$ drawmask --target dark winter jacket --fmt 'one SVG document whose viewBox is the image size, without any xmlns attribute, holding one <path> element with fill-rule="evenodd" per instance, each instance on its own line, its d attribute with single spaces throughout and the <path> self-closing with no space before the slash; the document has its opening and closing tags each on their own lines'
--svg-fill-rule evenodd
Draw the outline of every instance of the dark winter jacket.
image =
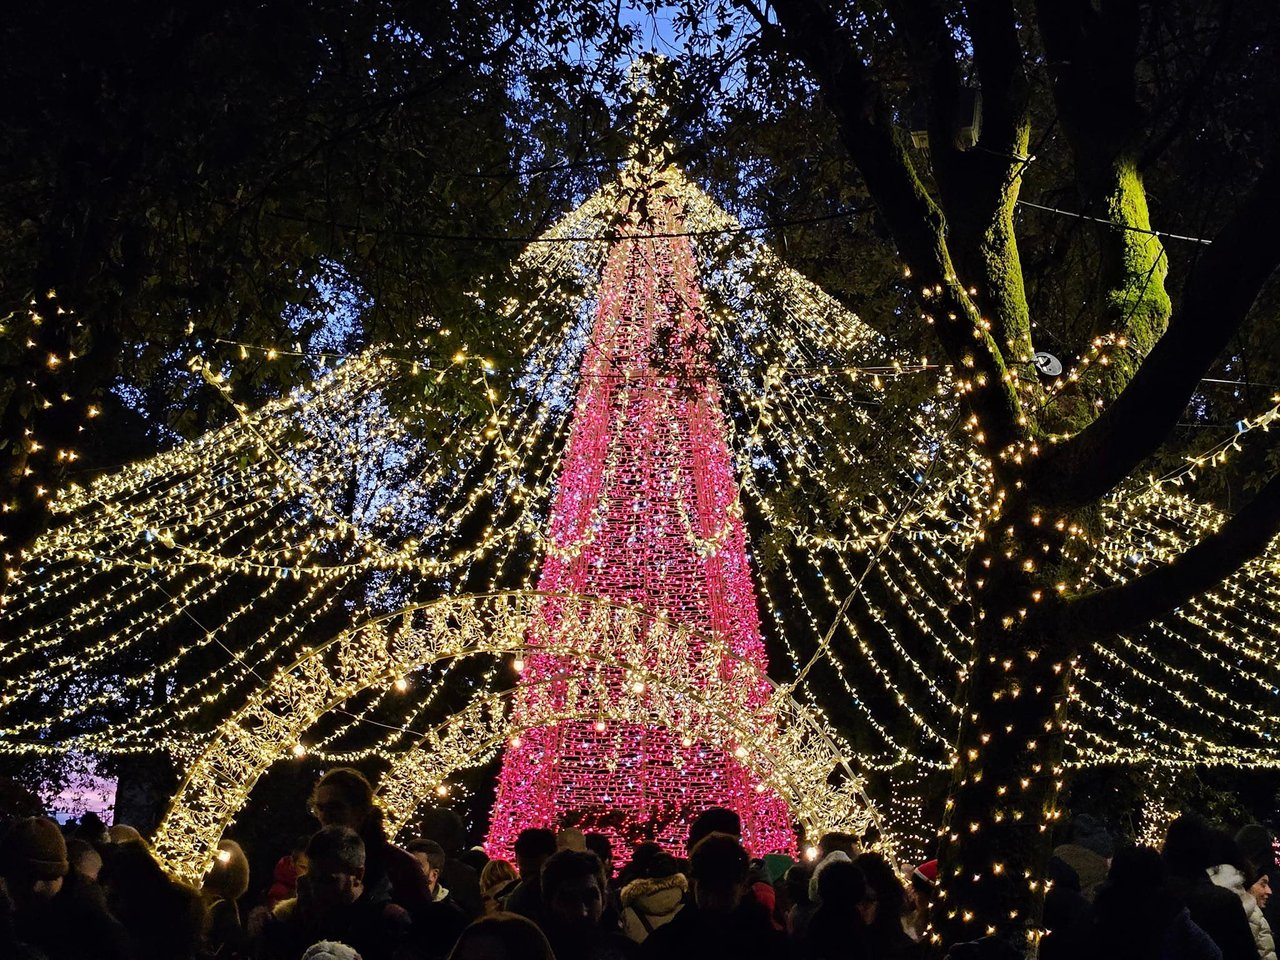
<svg viewBox="0 0 1280 960">
<path fill-rule="evenodd" d="M 248 938 L 243 928 L 238 907 L 235 901 L 222 899 L 206 900 L 207 915 L 206 926 L 206 953 L 218 960 L 228 960 L 245 956 L 248 944 Z"/>
<path fill-rule="evenodd" d="M 1160 960 L 1222 960 L 1222 951 L 1207 933 L 1196 925 L 1187 909 L 1182 908 L 1174 917 L 1163 939 L 1163 951 L 1160 955 Z"/>
<path fill-rule="evenodd" d="M 1081 879 L 1072 867 L 1055 852 L 1048 865 L 1048 877 L 1053 883 L 1045 898 L 1043 918 L 1045 928 L 1049 931 L 1040 942 L 1040 960 L 1071 960 L 1086 956 L 1088 942 L 1092 934 L 1093 916 L 1092 904 L 1081 892 Z M 1091 856 L 1098 856 L 1084 848 L 1076 848 Z"/>
<path fill-rule="evenodd" d="M 556 960 L 633 960 L 638 955 L 639 947 L 619 932 L 602 927 L 585 929 L 562 926 L 550 919 L 544 926 L 544 931 L 553 950 Z"/>
<path fill-rule="evenodd" d="M 410 935 L 413 956 L 422 960 L 441 960 L 448 956 L 461 933 L 469 921 L 449 890 L 444 898 L 437 898 L 413 918 L 413 925 Z"/>
<path fill-rule="evenodd" d="M 1194 877 L 1171 875 L 1168 881 L 1170 891 L 1187 907 L 1191 918 L 1222 950 L 1224 960 L 1258 960 L 1258 953 L 1244 908 L 1239 898 L 1231 891 L 1215 885 L 1205 871 Z"/>
<path fill-rule="evenodd" d="M 387 838 L 380 823 L 373 823 L 360 834 L 365 844 L 365 885 L 376 899 L 385 893 L 391 901 L 402 907 L 413 916 L 426 909 L 432 901 L 429 882 L 419 860 L 407 851 L 391 843 Z"/>
<path fill-rule="evenodd" d="M 192 960 L 202 952 L 206 920 L 205 904 L 200 893 L 191 886 L 171 879 L 141 840 L 116 844 L 107 857 L 101 874 L 108 908 L 128 933 L 132 946 L 132 955 L 139 960 Z"/>
<path fill-rule="evenodd" d="M 131 960 L 134 954 L 129 936 L 124 927 L 108 910 L 103 892 L 96 882 L 72 871 L 65 879 L 59 893 L 51 899 L 15 913 L 12 918 L 13 938 L 37 951 L 49 960 Z"/>
<path fill-rule="evenodd" d="M 408 936 L 411 925 L 407 912 L 389 899 L 384 892 L 376 892 L 366 888 L 356 901 L 341 909 L 319 912 L 310 904 L 305 883 L 300 881 L 298 898 L 284 901 L 274 909 L 253 948 L 253 956 L 259 960 L 299 960 L 308 947 L 322 939 L 344 943 L 357 951 L 363 960 L 394 960 Z"/>
<path fill-rule="evenodd" d="M 519 880 L 504 901 L 504 909 L 524 916 L 539 924 L 543 922 L 545 913 L 540 880 L 537 876 Z"/>
<path fill-rule="evenodd" d="M 753 898 L 747 896 L 731 914 L 720 914 L 699 910 L 694 902 L 686 904 L 671 921 L 655 931 L 640 946 L 639 957 L 657 960 L 707 960 L 711 958 L 730 958 L 734 960 L 778 960 L 788 955 L 786 936 L 775 930 L 767 913 Z"/>
<path fill-rule="evenodd" d="M 798 952 L 805 960 L 871 960 L 876 955 L 872 954 L 869 933 L 857 909 L 841 905 L 824 903 L 817 908 L 809 922 Z"/>
<path fill-rule="evenodd" d="M 472 920 L 481 915 L 484 910 L 477 871 L 469 865 L 452 857 L 448 857 L 440 873 L 439 882 L 450 891 L 452 898 L 462 911 L 467 920 Z"/>
</svg>

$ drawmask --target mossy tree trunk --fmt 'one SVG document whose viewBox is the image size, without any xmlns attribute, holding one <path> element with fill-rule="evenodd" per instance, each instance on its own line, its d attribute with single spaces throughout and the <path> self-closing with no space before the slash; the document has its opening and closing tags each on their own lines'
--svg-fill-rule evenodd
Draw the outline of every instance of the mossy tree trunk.
<svg viewBox="0 0 1280 960">
<path fill-rule="evenodd" d="M 1135 94 L 1138 5 L 1042 2 L 1037 24 L 1057 108 L 1071 146 L 1082 204 L 1101 223 L 1097 237 L 1099 294 L 1082 340 L 1109 335 L 1102 373 L 1071 391 L 1072 403 L 1049 403 L 1032 365 L 1033 339 L 1013 216 L 1024 171 L 1030 131 L 1025 23 L 1010 3 L 889 2 L 894 31 L 912 66 L 917 90 L 928 91 L 930 188 L 920 176 L 888 98 L 845 21 L 820 0 L 773 0 L 776 23 L 761 17 L 762 29 L 808 68 L 910 272 L 923 311 L 954 366 L 971 442 L 989 463 L 992 487 L 965 577 L 975 620 L 973 655 L 960 690 L 962 717 L 953 759 L 953 781 L 941 837 L 940 904 L 933 919 L 937 944 L 995 934 L 1034 952 L 1060 789 L 1073 667 L 1086 646 L 1144 624 L 1225 578 L 1264 549 L 1280 527 L 1280 478 L 1274 478 L 1222 528 L 1174 560 L 1118 587 L 1089 591 L 1081 581 L 1101 500 L 1156 450 L 1174 426 L 1198 382 L 1238 329 L 1280 258 L 1280 174 L 1272 161 L 1198 260 L 1176 312 L 1166 291 L 1167 257 L 1151 227 L 1139 158 L 1142 120 Z M 976 147 L 963 151 L 955 136 L 964 62 L 970 57 L 982 98 L 983 127 Z M 955 27 L 960 21 L 972 48 L 962 49 Z"/>
</svg>

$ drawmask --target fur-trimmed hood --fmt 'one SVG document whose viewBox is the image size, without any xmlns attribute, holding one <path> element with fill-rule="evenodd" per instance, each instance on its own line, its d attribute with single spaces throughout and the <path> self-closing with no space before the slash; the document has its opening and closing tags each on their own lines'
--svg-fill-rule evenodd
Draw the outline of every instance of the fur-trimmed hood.
<svg viewBox="0 0 1280 960">
<path fill-rule="evenodd" d="M 1243 900 L 1248 893 L 1244 876 L 1236 866 L 1224 863 L 1208 868 L 1208 873 L 1211 879 L 1216 885 L 1233 891 Z"/>
<path fill-rule="evenodd" d="M 629 883 L 620 891 L 620 900 L 623 907 L 631 907 L 650 915 L 660 915 L 674 912 L 688 888 L 686 877 L 678 873 L 664 878 L 640 878 Z"/>
</svg>

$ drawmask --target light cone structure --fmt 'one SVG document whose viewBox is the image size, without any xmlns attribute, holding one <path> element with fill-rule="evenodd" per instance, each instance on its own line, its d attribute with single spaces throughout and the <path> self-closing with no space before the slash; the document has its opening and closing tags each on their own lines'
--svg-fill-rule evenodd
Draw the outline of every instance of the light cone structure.
<svg viewBox="0 0 1280 960">
<path fill-rule="evenodd" d="M 658 184 L 633 195 L 631 216 L 605 263 L 593 328 L 582 360 L 576 403 L 552 509 L 538 589 L 549 594 L 598 597 L 656 615 L 676 629 L 653 634 L 649 663 L 584 675 L 582 664 L 551 656 L 532 656 L 524 663 L 514 716 L 545 716 L 572 701 L 579 715 L 594 697 L 600 717 L 542 725 L 511 741 L 503 760 L 489 836 L 490 851 L 508 853 L 519 831 L 528 827 L 571 827 L 605 833 L 623 850 L 644 839 L 681 851 L 690 820 L 707 807 L 725 805 L 742 815 L 744 844 L 756 854 L 795 849 L 787 806 L 728 751 L 699 740 L 696 733 L 636 722 L 609 722 L 606 699 L 661 696 L 636 677 L 677 664 L 696 688 L 742 699 L 741 706 L 764 709 L 767 699 L 766 664 L 739 500 L 693 252 L 677 199 Z M 570 628 L 561 620 L 566 604 L 550 595 L 533 630 L 553 632 Z M 719 681 L 745 666 L 755 681 L 727 685 Z M 610 644 L 611 632 L 603 629 L 595 642 Z M 707 657 L 708 642 L 724 654 Z"/>
</svg>

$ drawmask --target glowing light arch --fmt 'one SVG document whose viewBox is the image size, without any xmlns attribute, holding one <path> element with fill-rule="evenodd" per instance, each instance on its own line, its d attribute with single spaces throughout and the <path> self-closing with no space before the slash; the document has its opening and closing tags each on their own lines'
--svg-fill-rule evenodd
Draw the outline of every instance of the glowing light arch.
<svg viewBox="0 0 1280 960">
<path fill-rule="evenodd" d="M 785 721 L 781 733 L 760 730 L 757 712 L 733 708 L 733 704 L 711 703 L 694 688 L 670 685 L 657 675 L 638 672 L 649 690 L 664 694 L 644 704 L 640 699 L 606 699 L 583 704 L 576 709 L 549 711 L 530 721 L 518 722 L 507 711 L 507 703 L 527 687 L 480 695 L 463 709 L 426 734 L 416 746 L 400 755 L 379 783 L 378 794 L 391 835 L 401 832 L 419 806 L 436 799 L 436 792 L 455 772 L 487 761 L 501 746 L 509 747 L 528 731 L 550 725 L 570 723 L 642 723 L 662 727 L 695 741 L 736 754 L 743 765 L 786 801 L 810 841 L 831 829 L 862 833 L 872 826 L 883 833 L 884 827 L 845 756 L 837 752 L 825 753 L 825 759 L 834 761 L 822 776 L 824 751 L 779 750 L 779 740 L 795 748 L 800 738 L 788 735 Z M 830 774 L 843 767 L 845 777 L 831 785 Z M 607 659 L 588 653 L 583 658 L 609 665 Z M 804 709 L 788 698 L 798 717 Z"/>
<path fill-rule="evenodd" d="M 766 681 L 748 661 L 736 659 L 716 637 L 698 637 L 698 657 L 671 657 L 654 666 L 636 669 L 654 649 L 688 648 L 693 633 L 647 611 L 594 598 L 527 590 L 438 599 L 369 619 L 337 635 L 279 671 L 221 726 L 190 766 L 155 837 L 155 852 L 175 874 L 197 882 L 214 860 L 217 841 L 245 803 L 256 781 L 273 763 L 290 755 L 306 731 L 323 715 L 369 687 L 392 682 L 413 670 L 449 659 L 482 655 L 503 656 L 546 654 L 595 667 L 586 673 L 599 677 L 618 669 L 672 696 L 652 698 L 643 717 L 625 716 L 628 701 L 599 696 L 569 714 L 590 710 L 590 717 L 656 723 L 665 711 L 673 729 L 696 730 L 699 742 L 719 738 L 788 799 L 807 833 L 842 827 L 883 827 L 835 735 L 777 684 L 764 708 L 746 709 L 725 693 L 741 683 Z M 433 755 L 449 759 L 454 770 L 467 766 L 466 757 L 483 757 L 484 749 L 447 754 L 447 742 L 505 742 L 515 733 L 492 705 L 498 695 L 482 695 L 430 733 L 383 778 L 381 788 L 395 830 L 417 805 L 413 764 Z M 556 600 L 561 624 L 574 620 L 582 629 L 560 629 L 532 644 L 530 626 L 549 600 Z M 601 654 L 598 639 L 607 630 L 612 638 L 610 654 Z M 444 770 L 424 784 L 429 791 L 449 775 Z"/>
</svg>

